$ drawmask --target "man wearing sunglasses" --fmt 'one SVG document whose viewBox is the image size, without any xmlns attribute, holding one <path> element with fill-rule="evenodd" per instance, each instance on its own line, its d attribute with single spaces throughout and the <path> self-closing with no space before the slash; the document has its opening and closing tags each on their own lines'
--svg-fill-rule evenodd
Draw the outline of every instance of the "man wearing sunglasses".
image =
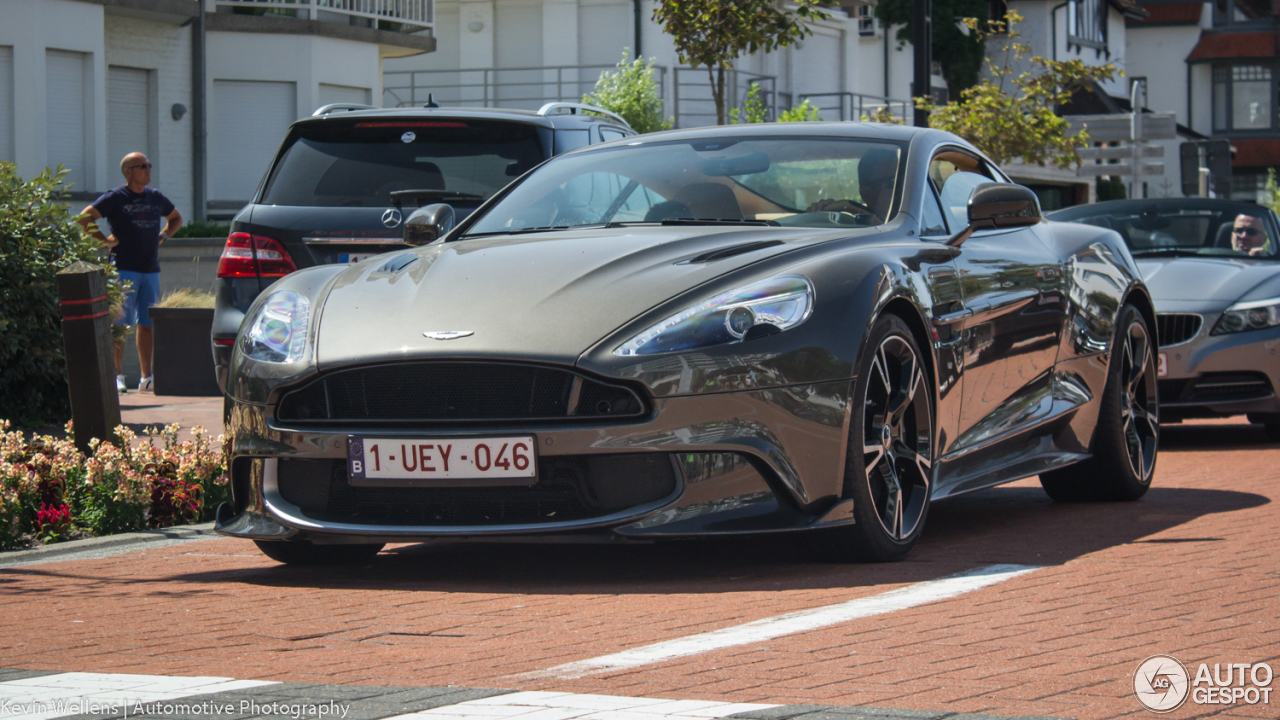
<svg viewBox="0 0 1280 720">
<path fill-rule="evenodd" d="M 108 246 L 121 280 L 129 282 L 124 301 L 124 316 L 115 322 L 121 325 L 136 325 L 136 342 L 142 374 L 138 390 L 152 390 L 153 333 L 148 309 L 159 300 L 159 274 L 158 247 L 181 227 L 184 220 L 171 201 L 156 189 L 149 187 L 152 165 L 143 153 L 131 153 L 122 158 L 121 169 L 127 184 L 106 192 L 82 212 L 77 220 L 85 230 Z M 122 343 L 114 348 L 118 392 L 126 391 L 124 376 L 120 374 L 124 349 Z M 105 216 L 113 234 L 104 237 L 94 222 Z"/>
<path fill-rule="evenodd" d="M 1232 231 L 1232 247 L 1235 251 L 1246 253 L 1253 257 L 1270 255 L 1267 249 L 1268 238 L 1261 218 L 1241 213 L 1234 221 Z"/>
</svg>

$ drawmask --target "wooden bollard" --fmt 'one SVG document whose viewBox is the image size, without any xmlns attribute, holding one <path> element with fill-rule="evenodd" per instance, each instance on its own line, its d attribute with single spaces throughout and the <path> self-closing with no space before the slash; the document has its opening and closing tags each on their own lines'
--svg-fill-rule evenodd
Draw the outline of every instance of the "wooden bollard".
<svg viewBox="0 0 1280 720">
<path fill-rule="evenodd" d="M 78 260 L 57 274 L 67 375 L 72 409 L 75 445 L 85 454 L 89 453 L 89 441 L 94 438 L 116 441 L 114 430 L 122 421 L 116 384 L 106 277 L 102 267 Z"/>
</svg>

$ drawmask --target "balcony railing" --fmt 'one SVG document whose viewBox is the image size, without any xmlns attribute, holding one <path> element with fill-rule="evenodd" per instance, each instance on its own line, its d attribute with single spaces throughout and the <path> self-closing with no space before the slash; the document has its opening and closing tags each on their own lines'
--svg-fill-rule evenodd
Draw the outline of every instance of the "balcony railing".
<svg viewBox="0 0 1280 720">
<path fill-rule="evenodd" d="M 807 99 L 818 110 L 822 120 L 833 121 L 846 121 L 875 120 L 885 113 L 899 119 L 905 124 L 912 124 L 914 110 L 912 101 L 850 92 L 801 94 L 797 97 L 800 103 Z"/>
<path fill-rule="evenodd" d="M 407 32 L 417 32 L 434 27 L 434 0 L 215 0 L 219 11 L 239 12 L 248 14 L 279 15 L 300 18 L 344 22 L 380 29 Z"/>
<path fill-rule="evenodd" d="M 494 107 L 536 110 L 546 103 L 563 101 L 580 102 L 584 95 L 593 91 L 602 72 L 616 70 L 616 65 L 585 65 L 581 66 L 554 66 L 406 71 L 388 71 L 383 74 L 384 107 L 422 106 L 429 96 L 443 106 Z M 665 86 L 666 68 L 654 67 L 661 97 Z"/>
</svg>

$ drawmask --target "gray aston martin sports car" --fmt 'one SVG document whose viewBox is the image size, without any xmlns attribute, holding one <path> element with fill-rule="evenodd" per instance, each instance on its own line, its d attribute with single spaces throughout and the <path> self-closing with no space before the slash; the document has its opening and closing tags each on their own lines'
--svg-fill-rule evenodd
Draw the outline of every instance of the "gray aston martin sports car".
<svg viewBox="0 0 1280 720">
<path fill-rule="evenodd" d="M 1049 495 L 1060 500 L 1136 499 L 1150 486 L 1158 442 L 1155 313 L 1128 249 L 1114 230 L 1043 221 L 1035 194 L 1017 185 L 972 146 L 942 131 L 859 123 L 722 126 L 641 136 L 565 153 L 521 177 L 455 227 L 449 205 L 420 207 L 406 223 L 406 241 L 421 246 L 345 266 L 317 266 L 283 277 L 257 299 L 241 325 L 228 380 L 233 501 L 218 509 L 218 532 L 253 539 L 271 558 L 293 563 L 357 561 L 389 542 L 485 536 L 530 540 L 554 536 L 641 541 L 702 535 L 807 531 L 823 556 L 852 562 L 903 558 L 922 533 L 931 501 L 1038 474 Z"/>
<path fill-rule="evenodd" d="M 1280 236 L 1276 213 L 1255 204 L 1212 199 L 1121 200 L 1071 208 L 1052 214 L 1055 219 L 1117 230 L 1128 244 L 1156 304 L 1160 350 L 1156 358 L 1162 420 L 1176 422 L 1186 418 L 1247 415 L 1252 422 L 1263 424 L 1270 439 L 1280 441 L 1280 401 L 1277 397 L 1280 364 L 1275 351 L 1280 342 Z"/>
</svg>

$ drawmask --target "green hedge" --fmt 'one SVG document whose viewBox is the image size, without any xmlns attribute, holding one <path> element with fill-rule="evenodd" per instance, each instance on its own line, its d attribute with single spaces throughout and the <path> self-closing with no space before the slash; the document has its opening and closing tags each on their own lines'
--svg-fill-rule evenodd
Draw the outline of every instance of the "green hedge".
<svg viewBox="0 0 1280 720">
<path fill-rule="evenodd" d="M 60 167 L 23 182 L 14 163 L 0 162 L 0 282 L 0 416 L 23 426 L 65 422 L 70 415 L 55 273 L 78 259 L 100 264 L 102 245 L 82 231 L 61 199 L 65 171 Z"/>
</svg>

